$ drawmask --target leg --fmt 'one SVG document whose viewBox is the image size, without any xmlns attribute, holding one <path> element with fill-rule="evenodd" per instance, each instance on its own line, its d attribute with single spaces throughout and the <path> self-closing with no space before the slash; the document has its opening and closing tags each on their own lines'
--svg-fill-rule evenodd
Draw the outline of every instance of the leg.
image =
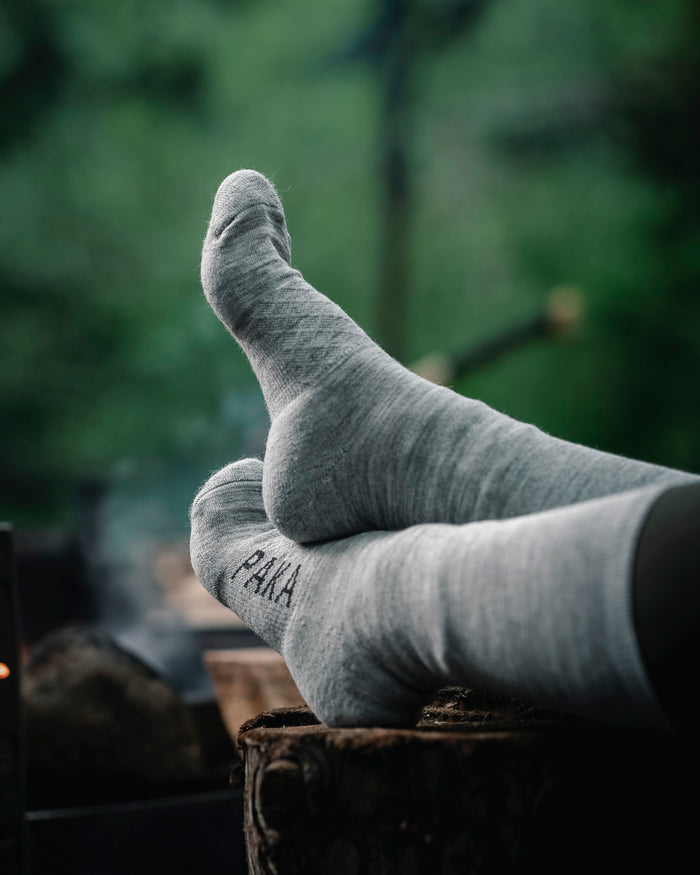
<svg viewBox="0 0 700 875">
<path fill-rule="evenodd" d="M 635 563 L 634 586 L 635 622 L 645 663 L 659 700 L 671 723 L 680 730 L 689 730 L 698 708 L 694 688 L 697 681 L 698 642 L 700 628 L 700 485 L 694 484 L 672 489 L 664 493 L 653 506 L 640 537 Z"/>
<path fill-rule="evenodd" d="M 425 522 L 459 523 L 519 516 L 652 484 L 677 484 L 698 478 L 588 449 L 556 439 L 410 373 L 382 351 L 342 310 L 306 283 L 290 265 L 290 242 L 280 201 L 268 180 L 253 171 L 240 171 L 225 179 L 217 194 L 202 257 L 202 283 L 212 307 L 246 353 L 261 384 L 272 420 L 265 461 L 264 498 L 269 517 L 283 533 L 300 542 L 318 541 L 372 529 L 398 529 Z"/>
<path fill-rule="evenodd" d="M 373 532 L 312 546 L 301 546 L 281 535 L 266 517 L 262 497 L 262 464 L 252 460 L 228 466 L 208 480 L 192 504 L 192 564 L 201 582 L 216 597 L 231 608 L 284 657 L 304 697 L 318 716 L 330 725 L 410 724 L 431 690 L 449 684 L 473 686 L 614 723 L 651 728 L 667 725 L 650 687 L 639 652 L 633 623 L 632 570 L 637 540 L 647 514 L 664 488 L 650 487 L 519 518 L 462 525 L 427 524 L 396 532 Z"/>
</svg>

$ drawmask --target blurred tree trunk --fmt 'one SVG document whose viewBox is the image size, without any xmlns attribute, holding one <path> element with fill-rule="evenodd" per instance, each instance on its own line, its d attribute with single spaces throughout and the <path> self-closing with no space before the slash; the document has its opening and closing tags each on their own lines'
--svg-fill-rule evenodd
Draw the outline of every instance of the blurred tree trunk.
<svg viewBox="0 0 700 875">
<path fill-rule="evenodd" d="M 405 334 L 409 288 L 408 256 L 412 200 L 409 177 L 408 140 L 408 123 L 410 111 L 409 87 L 411 56 L 408 35 L 410 0 L 383 0 L 384 13 L 390 23 L 384 54 L 380 66 L 381 88 L 380 166 L 381 180 L 381 233 L 377 324 L 379 341 L 390 354 L 401 360 L 405 352 Z"/>
</svg>

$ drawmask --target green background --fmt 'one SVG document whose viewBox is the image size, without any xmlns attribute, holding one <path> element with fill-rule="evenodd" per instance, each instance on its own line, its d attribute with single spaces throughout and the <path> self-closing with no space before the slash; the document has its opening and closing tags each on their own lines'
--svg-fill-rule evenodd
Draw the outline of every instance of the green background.
<svg viewBox="0 0 700 875">
<path fill-rule="evenodd" d="M 262 446 L 266 419 L 257 385 L 243 356 L 209 309 L 198 285 L 199 252 L 216 186 L 233 169 L 252 166 L 275 179 L 285 203 L 295 266 L 376 337 L 381 229 L 382 64 L 381 17 L 392 3 L 304 0 L 283 3 L 210 0 L 92 3 L 75 0 L 9 0 L 0 11 L 1 138 L 0 145 L 0 515 L 21 527 L 71 522 L 75 487 L 89 478 L 106 482 L 123 510 L 165 531 L 185 531 L 187 502 L 208 470 Z M 577 335 L 568 344 L 541 340 L 457 381 L 455 388 L 562 437 L 673 466 L 700 471 L 700 406 L 697 400 L 697 367 L 700 351 L 699 151 L 699 14 L 691 0 L 641 3 L 636 0 L 489 2 L 465 25 L 454 2 L 413 2 L 406 16 L 408 93 L 405 144 L 413 193 L 401 355 L 407 363 L 433 351 L 462 351 L 540 313 L 553 286 L 571 284 L 583 294 L 585 315 Z"/>
</svg>

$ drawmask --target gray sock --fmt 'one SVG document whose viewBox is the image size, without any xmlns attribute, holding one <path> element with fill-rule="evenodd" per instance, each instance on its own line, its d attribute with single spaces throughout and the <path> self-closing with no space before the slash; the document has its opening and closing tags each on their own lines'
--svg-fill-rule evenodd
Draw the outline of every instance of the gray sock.
<svg viewBox="0 0 700 875">
<path fill-rule="evenodd" d="M 260 382 L 272 420 L 265 458 L 264 498 L 269 517 L 280 531 L 299 542 L 324 540 L 371 529 L 397 529 L 424 522 L 462 522 L 513 517 L 657 483 L 671 485 L 698 479 L 675 471 L 626 459 L 562 441 L 412 374 L 384 353 L 340 308 L 312 288 L 290 264 L 290 242 L 280 201 L 272 185 L 257 172 L 245 170 L 229 175 L 217 192 L 202 257 L 202 284 L 211 306 L 245 351 Z"/>
<path fill-rule="evenodd" d="M 302 546 L 280 534 L 266 517 L 262 497 L 262 464 L 254 459 L 230 465 L 212 476 L 199 492 L 191 509 L 191 558 L 198 579 L 218 599 L 233 610 L 284 657 L 301 692 L 318 717 L 329 725 L 397 725 L 410 723 L 431 690 L 449 684 L 476 687 L 622 725 L 663 728 L 667 725 L 649 686 L 636 641 L 631 602 L 631 574 L 638 535 L 650 507 L 665 488 L 654 486 L 514 519 L 470 523 L 465 525 L 425 524 L 397 532 L 372 532 L 318 545 Z"/>
</svg>

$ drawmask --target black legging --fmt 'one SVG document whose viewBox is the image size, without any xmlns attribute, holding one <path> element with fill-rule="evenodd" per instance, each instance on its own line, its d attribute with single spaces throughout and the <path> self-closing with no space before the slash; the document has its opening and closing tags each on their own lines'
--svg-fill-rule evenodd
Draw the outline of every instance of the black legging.
<svg viewBox="0 0 700 875">
<path fill-rule="evenodd" d="M 642 655 L 660 704 L 672 726 L 680 733 L 689 731 L 698 708 L 696 692 L 700 625 L 700 483 L 672 488 L 662 495 L 650 512 L 641 534 L 635 560 L 633 586 L 634 618 Z"/>
</svg>

